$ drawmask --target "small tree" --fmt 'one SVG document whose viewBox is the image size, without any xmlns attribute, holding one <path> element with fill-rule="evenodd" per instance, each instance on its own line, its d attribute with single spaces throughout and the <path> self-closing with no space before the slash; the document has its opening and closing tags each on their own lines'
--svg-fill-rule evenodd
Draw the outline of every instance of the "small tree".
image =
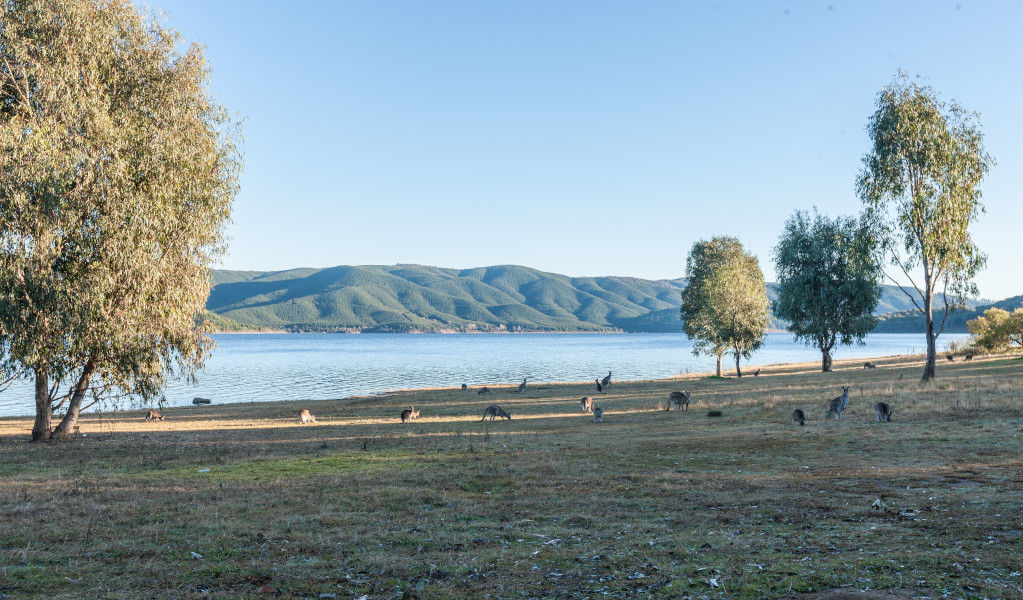
<svg viewBox="0 0 1023 600">
<path fill-rule="evenodd" d="M 922 304 L 895 279 L 888 275 L 911 299 L 924 317 L 927 351 L 923 380 L 931 380 L 935 375 L 936 342 L 955 303 L 949 303 L 949 296 L 958 299 L 978 293 L 973 278 L 987 260 L 973 242 L 968 227 L 982 211 L 979 184 L 994 162 L 984 149 L 977 114 L 968 112 L 955 102 L 947 103 L 940 101 L 931 87 L 911 82 L 901 71 L 895 81 L 878 94 L 876 110 L 866 127 L 874 147 L 865 157 L 857 182 L 857 191 L 876 230 L 881 247 L 919 293 Z M 940 325 L 935 329 L 933 302 L 936 291 L 941 291 L 944 305 Z"/>
<path fill-rule="evenodd" d="M 737 376 L 741 377 L 740 358 L 747 358 L 763 344 L 769 321 L 769 307 L 763 275 L 756 257 L 745 252 L 740 242 L 733 237 L 716 237 L 709 241 L 699 241 L 694 244 L 687 259 L 687 286 L 682 292 L 682 305 L 680 311 L 684 333 L 694 341 L 694 354 L 711 354 L 717 357 L 717 375 L 721 376 L 722 356 L 729 351 L 735 358 Z"/>
<path fill-rule="evenodd" d="M 1000 308 L 994 307 L 986 310 L 983 315 L 967 322 L 968 329 L 973 336 L 973 345 L 988 351 L 995 351 L 1007 349 L 1013 344 L 1023 346 L 1023 308 L 1018 308 L 1012 313 Z"/>
<path fill-rule="evenodd" d="M 199 45 L 177 53 L 180 35 L 142 17 L 129 0 L 0 0 L 0 368 L 5 379 L 17 376 L 35 379 L 36 420 L 32 432 L 33 441 L 65 436 L 73 430 L 84 400 L 114 390 L 150 398 L 160 393 L 167 375 L 175 369 L 191 376 L 202 364 L 213 343 L 194 324 L 209 294 L 209 266 L 223 249 L 223 231 L 237 187 L 240 160 L 235 125 L 206 92 L 209 70 Z M 50 416 L 62 406 L 67 410 L 54 430 Z"/>
<path fill-rule="evenodd" d="M 836 344 L 851 345 L 854 341 L 862 344 L 863 338 L 876 326 L 876 319 L 872 314 L 878 303 L 881 268 L 872 251 L 872 236 L 867 223 L 841 217 L 832 221 L 816 213 L 812 221 L 806 213 L 798 211 L 787 223 L 775 251 L 776 270 L 778 275 L 778 298 L 775 304 L 775 315 L 790 321 L 789 329 L 799 339 L 820 349 L 822 356 L 822 371 L 830 372 L 832 361 L 831 353 Z"/>
</svg>

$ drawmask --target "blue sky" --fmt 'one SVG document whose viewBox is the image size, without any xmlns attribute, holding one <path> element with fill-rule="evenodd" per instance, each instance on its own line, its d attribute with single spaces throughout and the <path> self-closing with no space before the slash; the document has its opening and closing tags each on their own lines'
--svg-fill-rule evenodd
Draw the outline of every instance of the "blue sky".
<svg viewBox="0 0 1023 600">
<path fill-rule="evenodd" d="M 870 143 L 864 129 L 879 91 L 900 69 L 924 77 L 943 96 L 980 113 L 987 149 L 999 162 L 982 185 L 987 212 L 972 230 L 990 263 L 977 280 L 983 297 L 996 299 L 1023 293 L 1019 232 L 1023 219 L 1023 113 L 1023 45 L 1020 41 L 1023 3 L 970 1 L 672 2 L 523 1 L 489 2 L 363 1 L 359 2 L 168 0 L 147 4 L 189 40 L 204 43 L 213 70 L 212 89 L 221 103 L 245 119 L 246 165 L 234 211 L 227 268 L 264 270 L 356 264 L 415 263 L 458 268 L 515 263 L 569 275 L 625 275 L 649 278 L 681 277 L 692 242 L 723 234 L 736 236 L 759 257 L 768 280 L 774 279 L 771 250 L 793 210 L 817 208 L 832 216 L 860 211 L 853 183 Z"/>
</svg>

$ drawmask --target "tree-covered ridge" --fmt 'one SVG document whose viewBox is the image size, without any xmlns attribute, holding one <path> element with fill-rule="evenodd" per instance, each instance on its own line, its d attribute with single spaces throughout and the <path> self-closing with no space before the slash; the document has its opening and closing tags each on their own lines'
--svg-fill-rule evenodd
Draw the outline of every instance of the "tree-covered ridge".
<svg viewBox="0 0 1023 600">
<path fill-rule="evenodd" d="M 514 265 L 491 266 L 461 270 L 414 265 L 340 266 L 323 269 L 308 268 L 274 272 L 215 270 L 212 275 L 213 290 L 206 308 L 246 328 L 299 331 L 584 331 L 681 332 L 678 312 L 684 280 L 648 280 L 630 277 L 571 277 Z M 898 288 L 884 286 L 877 314 L 908 309 L 912 304 Z M 768 297 L 776 298 L 774 284 L 767 284 Z M 774 319 L 771 327 L 784 330 L 784 323 Z"/>
</svg>

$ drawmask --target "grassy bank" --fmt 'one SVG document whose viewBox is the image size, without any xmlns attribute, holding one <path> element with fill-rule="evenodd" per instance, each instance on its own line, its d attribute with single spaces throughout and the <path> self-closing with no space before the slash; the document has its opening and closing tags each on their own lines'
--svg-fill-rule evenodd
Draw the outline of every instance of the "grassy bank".
<svg viewBox="0 0 1023 600">
<path fill-rule="evenodd" d="M 940 365 L 938 382 L 920 384 L 921 357 L 879 359 L 877 370 L 864 371 L 861 362 L 838 362 L 834 373 L 818 374 L 813 364 L 767 367 L 758 378 L 620 382 L 598 396 L 591 385 L 531 385 L 524 394 L 511 394 L 514 385 L 492 386 L 492 397 L 453 389 L 417 390 L 387 396 L 330 402 L 245 404 L 169 409 L 164 422 L 143 422 L 141 412 L 85 417 L 78 438 L 65 443 L 29 445 L 30 419 L 0 419 L 0 597 L 107 598 L 303 597 L 316 598 L 549 598 L 652 597 L 656 598 L 895 597 L 1009 598 L 1023 596 L 1019 557 L 1023 542 L 1023 360 L 999 356 Z M 841 422 L 822 421 L 828 400 L 840 394 L 849 384 L 851 400 Z M 693 402 L 688 412 L 663 411 L 669 392 L 690 389 Z M 581 413 L 579 399 L 590 394 L 606 412 L 602 425 Z M 494 402 L 513 414 L 510 422 L 479 422 L 484 408 Z M 879 399 L 893 404 L 893 423 L 874 423 L 872 405 Z M 803 428 L 791 426 L 788 414 L 798 406 L 810 417 Z M 403 426 L 398 413 L 413 403 L 421 419 Z M 310 408 L 319 422 L 300 426 L 297 408 Z M 863 589 L 886 591 L 864 596 L 849 595 Z M 888 509 L 871 508 L 880 496 Z"/>
</svg>

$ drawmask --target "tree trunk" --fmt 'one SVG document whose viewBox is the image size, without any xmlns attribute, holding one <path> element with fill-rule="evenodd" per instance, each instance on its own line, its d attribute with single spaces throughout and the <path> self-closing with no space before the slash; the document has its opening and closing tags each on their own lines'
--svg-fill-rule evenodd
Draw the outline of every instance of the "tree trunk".
<svg viewBox="0 0 1023 600">
<path fill-rule="evenodd" d="M 719 377 L 723 376 L 722 375 L 722 356 L 720 353 L 717 357 L 716 374 Z"/>
<path fill-rule="evenodd" d="M 822 350 L 822 372 L 830 372 L 832 364 L 832 358 L 829 350 Z"/>
<path fill-rule="evenodd" d="M 59 425 L 54 431 L 52 437 L 56 439 L 64 438 L 71 434 L 77 422 L 80 412 L 82 402 L 88 390 L 89 384 L 96 368 L 94 363 L 90 360 L 85 367 L 75 388 L 66 414 Z"/>
<path fill-rule="evenodd" d="M 740 366 L 741 355 L 737 350 L 735 356 L 736 369 L 736 373 L 737 377 L 741 378 L 742 376 Z"/>
<path fill-rule="evenodd" d="M 927 341 L 927 355 L 922 381 L 928 381 L 933 380 L 936 375 L 936 337 L 934 334 L 934 324 L 932 311 L 933 299 L 933 289 L 929 274 L 925 272 L 926 285 L 923 299 L 924 303 L 925 328 Z M 924 266 L 926 272 L 928 264 L 925 261 Z"/>
<path fill-rule="evenodd" d="M 34 425 L 32 431 L 32 441 L 45 441 L 51 439 L 51 428 L 52 400 L 50 397 L 46 367 L 35 368 L 35 388 L 36 416 Z"/>
</svg>

